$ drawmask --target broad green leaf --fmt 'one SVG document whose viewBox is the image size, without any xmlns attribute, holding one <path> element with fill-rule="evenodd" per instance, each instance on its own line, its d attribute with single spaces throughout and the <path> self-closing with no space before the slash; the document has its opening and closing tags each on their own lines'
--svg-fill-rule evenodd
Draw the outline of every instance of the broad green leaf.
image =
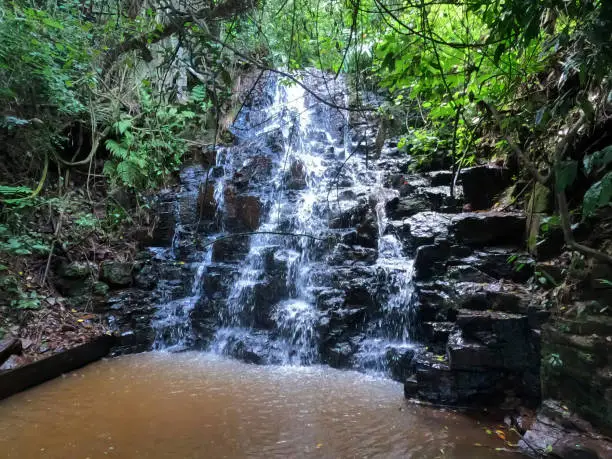
<svg viewBox="0 0 612 459">
<path fill-rule="evenodd" d="M 561 192 L 573 184 L 576 178 L 578 169 L 576 161 L 570 160 L 568 161 L 562 161 L 556 165 L 555 172 L 555 181 L 557 191 Z"/>
<path fill-rule="evenodd" d="M 602 180 L 593 184 L 589 190 L 585 193 L 583 203 L 583 217 L 588 217 L 593 215 L 597 209 L 609 205 L 612 198 L 612 172 L 609 172 Z"/>
</svg>

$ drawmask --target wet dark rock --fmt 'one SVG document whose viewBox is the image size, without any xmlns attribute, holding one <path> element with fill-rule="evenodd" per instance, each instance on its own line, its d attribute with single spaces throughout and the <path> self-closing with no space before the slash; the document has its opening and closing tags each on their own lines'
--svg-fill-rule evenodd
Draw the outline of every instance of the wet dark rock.
<svg viewBox="0 0 612 459">
<path fill-rule="evenodd" d="M 523 214 L 515 213 L 485 212 L 481 213 L 466 213 L 460 214 L 452 218 L 450 224 L 450 232 L 456 241 L 460 243 L 476 247 L 512 245 L 519 248 L 524 242 L 526 218 Z"/>
<path fill-rule="evenodd" d="M 285 180 L 286 186 L 288 189 L 295 190 L 301 190 L 307 187 L 306 177 L 306 169 L 302 161 L 294 160 L 291 165 Z"/>
<path fill-rule="evenodd" d="M 223 349 L 223 353 L 230 356 L 245 362 L 259 365 L 266 364 L 276 364 L 280 363 L 274 356 L 275 346 L 268 334 L 263 332 L 240 336 L 232 336 L 228 338 Z"/>
<path fill-rule="evenodd" d="M 101 264 L 100 275 L 100 279 L 113 287 L 126 287 L 131 285 L 133 281 L 132 276 L 134 264 L 129 262 L 111 261 L 106 261 Z"/>
<path fill-rule="evenodd" d="M 454 175 L 451 171 L 443 170 L 438 170 L 440 171 L 435 171 L 423 174 L 430 179 L 431 186 L 436 187 L 441 186 L 445 186 L 449 187 L 453 180 Z"/>
<path fill-rule="evenodd" d="M 200 219 L 208 220 L 212 220 L 215 216 L 217 211 L 217 204 L 214 196 L 215 188 L 213 183 L 209 183 L 207 186 L 204 184 L 200 187 L 197 202 L 197 213 Z"/>
<path fill-rule="evenodd" d="M 455 317 L 452 312 L 454 304 L 448 291 L 442 285 L 434 283 L 418 283 L 415 285 L 416 307 L 416 312 L 419 322 L 424 322 L 433 321 L 442 322 L 450 320 L 454 320 Z"/>
<path fill-rule="evenodd" d="M 490 248 L 485 251 L 479 250 L 472 252 L 469 256 L 461 258 L 455 262 L 468 265 L 484 273 L 494 279 L 505 279 L 517 282 L 525 282 L 533 276 L 535 269 L 535 262 L 532 257 L 523 252 L 517 252 L 513 249 L 501 248 Z"/>
<path fill-rule="evenodd" d="M 140 268 L 134 277 L 134 286 L 146 290 L 152 290 L 157 284 L 157 276 L 158 274 L 154 268 L 150 263 Z"/>
<path fill-rule="evenodd" d="M 512 313 L 525 314 L 530 301 L 528 293 L 517 286 L 506 286 L 500 283 L 480 284 L 482 283 L 463 282 L 455 284 L 455 292 L 456 302 L 461 308 L 479 311 L 492 311 Z"/>
<path fill-rule="evenodd" d="M 378 224 L 376 219 L 372 212 L 368 212 L 361 221 L 356 227 L 357 238 L 356 242 L 364 247 L 373 248 L 377 248 L 378 232 Z"/>
<path fill-rule="evenodd" d="M 358 246 L 350 246 L 343 244 L 337 244 L 327 261 L 332 265 L 351 264 L 355 262 L 362 262 L 370 264 L 375 263 L 377 256 L 377 252 L 375 249 Z"/>
<path fill-rule="evenodd" d="M 337 368 L 345 368 L 349 366 L 351 357 L 354 353 L 351 345 L 347 342 L 340 342 L 328 348 L 324 349 L 323 353 L 324 357 L 326 363 L 332 367 Z"/>
<path fill-rule="evenodd" d="M 249 296 L 252 303 L 252 318 L 257 326 L 266 329 L 274 327 L 275 323 L 273 316 L 275 306 L 283 297 L 286 293 L 286 280 L 281 278 L 268 277 L 262 281 L 255 284 L 248 289 L 250 292 Z"/>
<path fill-rule="evenodd" d="M 502 167 L 489 165 L 467 168 L 462 170 L 460 175 L 463 186 L 463 190 L 466 201 L 471 205 L 472 210 L 482 210 L 490 208 L 494 203 L 497 196 L 506 188 L 511 184 L 511 174 L 509 170 Z"/>
<path fill-rule="evenodd" d="M 466 265 L 452 265 L 447 268 L 446 273 L 447 278 L 459 282 L 484 283 L 491 283 L 496 281 L 496 279 L 492 277 L 472 266 Z"/>
<path fill-rule="evenodd" d="M 546 453 L 548 457 L 563 459 L 604 459 L 612 456 L 612 442 L 607 438 L 596 433 L 591 425 L 568 408 L 561 402 L 551 399 L 547 399 L 542 402 L 535 421 L 524 435 L 518 445 L 525 454 Z"/>
<path fill-rule="evenodd" d="M 448 258 L 450 251 L 450 247 L 446 244 L 434 244 L 421 246 L 417 249 L 414 261 L 414 275 L 415 279 L 425 279 L 430 277 L 437 272 L 441 272 L 444 268 L 444 263 Z"/>
<path fill-rule="evenodd" d="M 422 322 L 421 328 L 423 336 L 427 343 L 438 344 L 446 344 L 449 336 L 451 332 L 455 326 L 454 322 Z"/>
<path fill-rule="evenodd" d="M 416 353 L 416 349 L 391 346 L 387 349 L 385 356 L 386 361 L 391 377 L 397 381 L 405 381 L 409 376 L 413 374 L 415 365 L 414 361 Z"/>
<path fill-rule="evenodd" d="M 395 220 L 413 216 L 418 213 L 430 210 L 432 208 L 430 202 L 424 197 L 397 197 L 386 203 L 386 212 L 389 218 Z"/>
<path fill-rule="evenodd" d="M 215 166 L 217 162 L 217 150 L 211 146 L 207 146 L 200 148 L 197 153 L 199 161 L 202 166 L 209 168 Z"/>
<path fill-rule="evenodd" d="M 224 219 L 225 227 L 231 231 L 254 231 L 259 227 L 262 209 L 261 202 L 257 196 L 237 194 L 235 188 L 229 186 L 225 188 L 224 198 L 225 210 Z"/>
<path fill-rule="evenodd" d="M 430 182 L 426 178 L 421 175 L 407 174 L 391 174 L 386 182 L 386 186 L 399 191 L 401 196 L 406 196 L 419 190 L 420 188 L 429 186 Z"/>
<path fill-rule="evenodd" d="M 413 378 L 406 381 L 405 386 L 405 394 L 410 397 L 415 397 L 435 403 L 454 405 L 464 403 L 487 403 L 499 396 L 500 386 L 502 386 L 506 376 L 503 372 L 495 371 L 480 372 L 476 371 L 451 371 L 443 356 L 436 356 L 431 353 L 424 353 L 417 358 L 416 367 L 416 372 Z"/>
<path fill-rule="evenodd" d="M 248 237 L 232 237 L 217 240 L 213 243 L 212 256 L 212 262 L 222 262 L 237 261 L 241 260 L 248 251 Z"/>
<path fill-rule="evenodd" d="M 444 239 L 448 234 L 448 227 L 451 219 L 450 215 L 433 212 L 421 212 L 403 221 L 403 230 L 400 236 L 405 244 L 407 248 L 415 248 L 422 245 L 431 244 L 437 239 Z"/>
<path fill-rule="evenodd" d="M 324 289 L 316 295 L 316 305 L 319 310 L 323 310 L 338 309 L 344 305 L 345 301 L 345 296 L 343 291 L 334 289 Z"/>
<path fill-rule="evenodd" d="M 174 235 L 176 224 L 176 207 L 175 203 L 176 195 L 172 193 L 167 193 L 159 197 L 152 207 L 156 219 L 156 223 L 154 227 L 152 237 L 147 242 L 149 245 L 162 247 L 171 245 Z"/>
<path fill-rule="evenodd" d="M 367 202 L 362 201 L 357 203 L 351 207 L 341 212 L 330 220 L 329 227 L 333 229 L 350 228 L 355 227 L 365 219 L 370 211 L 370 208 Z"/>
<path fill-rule="evenodd" d="M 432 186 L 430 187 L 426 187 L 419 189 L 417 195 L 425 198 L 430 204 L 428 210 L 438 211 L 451 213 L 455 213 L 455 209 L 459 208 L 462 201 L 458 195 L 459 191 L 458 189 L 455 197 L 451 197 L 450 188 L 445 186 Z"/>
<path fill-rule="evenodd" d="M 265 155 L 258 155 L 249 158 L 245 161 L 244 165 L 237 170 L 232 178 L 232 187 L 241 192 L 247 190 L 250 186 L 257 185 L 269 178 L 272 168 L 272 161 L 270 157 Z"/>
<path fill-rule="evenodd" d="M 489 346 L 480 343 L 465 341 L 459 331 L 450 335 L 447 347 L 447 353 L 449 361 L 449 368 L 453 370 L 458 370 L 473 371 L 482 368 L 504 368 L 497 352 Z"/>
</svg>

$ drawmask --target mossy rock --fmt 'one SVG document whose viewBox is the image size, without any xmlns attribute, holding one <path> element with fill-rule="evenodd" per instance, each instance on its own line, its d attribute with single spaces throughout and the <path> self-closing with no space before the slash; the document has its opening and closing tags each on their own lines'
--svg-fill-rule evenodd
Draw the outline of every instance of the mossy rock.
<svg viewBox="0 0 612 459">
<path fill-rule="evenodd" d="M 129 287 L 132 283 L 132 274 L 134 267 L 133 263 L 113 261 L 107 261 L 102 263 L 101 268 L 100 280 L 108 284 L 113 287 Z"/>
<path fill-rule="evenodd" d="M 62 266 L 58 273 L 62 277 L 70 279 L 83 279 L 90 276 L 97 276 L 97 267 L 94 263 L 88 262 L 72 262 Z"/>
</svg>

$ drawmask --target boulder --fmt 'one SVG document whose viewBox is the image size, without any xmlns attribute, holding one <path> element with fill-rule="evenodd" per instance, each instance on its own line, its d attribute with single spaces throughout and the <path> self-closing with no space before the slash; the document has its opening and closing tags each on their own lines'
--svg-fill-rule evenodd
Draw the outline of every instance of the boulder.
<svg viewBox="0 0 612 459">
<path fill-rule="evenodd" d="M 133 274 L 134 264 L 129 262 L 111 261 L 106 261 L 101 264 L 100 279 L 113 287 L 126 287 L 131 285 L 133 281 L 132 272 Z"/>
<path fill-rule="evenodd" d="M 389 369 L 390 374 L 393 379 L 397 381 L 405 381 L 408 377 L 414 373 L 414 368 L 415 364 L 414 361 L 416 353 L 415 348 L 395 346 L 392 345 L 387 348 L 385 355 L 386 364 Z"/>
<path fill-rule="evenodd" d="M 431 244 L 437 239 L 444 239 L 448 234 L 448 227 L 451 220 L 451 216 L 447 214 L 443 214 L 435 212 L 421 212 L 403 221 L 404 228 L 409 227 L 402 232 L 402 239 L 408 247 L 416 248 L 422 245 Z"/>
<path fill-rule="evenodd" d="M 58 273 L 61 277 L 68 279 L 83 279 L 91 277 L 96 277 L 98 272 L 98 268 L 95 263 L 89 262 L 77 262 L 79 261 L 66 264 L 61 267 Z"/>
<path fill-rule="evenodd" d="M 473 210 L 482 210 L 490 208 L 495 202 L 496 197 L 506 188 L 511 184 L 511 174 L 509 170 L 500 166 L 488 165 L 484 165 L 463 169 L 460 175 L 463 186 L 463 191 L 465 199 L 470 205 Z"/>
<path fill-rule="evenodd" d="M 511 245 L 519 247 L 525 244 L 525 229 L 526 219 L 524 215 L 520 213 L 483 212 L 479 213 L 464 213 L 456 215 L 451 219 L 450 226 L 450 233 L 455 240 L 460 243 L 476 247 L 493 246 L 502 246 Z"/>
<path fill-rule="evenodd" d="M 435 274 L 443 271 L 445 262 L 449 256 L 450 248 L 447 244 L 434 244 L 421 246 L 417 249 L 414 261 L 414 278 L 420 280 L 429 278 Z"/>
<path fill-rule="evenodd" d="M 437 171 L 434 171 L 424 174 L 426 176 L 430 179 L 431 185 L 432 187 L 445 186 L 450 187 L 454 176 L 452 172 L 447 170 L 441 170 Z"/>
<path fill-rule="evenodd" d="M 430 201 L 424 197 L 418 197 L 408 196 L 406 197 L 396 197 L 387 202 L 385 206 L 387 216 L 391 219 L 395 220 L 413 216 L 418 213 L 433 210 Z"/>
</svg>

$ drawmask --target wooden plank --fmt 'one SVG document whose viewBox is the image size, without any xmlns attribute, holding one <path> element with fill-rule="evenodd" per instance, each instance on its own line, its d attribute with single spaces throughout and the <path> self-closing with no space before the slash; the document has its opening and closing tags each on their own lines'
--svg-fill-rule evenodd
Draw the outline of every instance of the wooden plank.
<svg viewBox="0 0 612 459">
<path fill-rule="evenodd" d="M 20 354 L 22 350 L 22 344 L 20 340 L 15 338 L 11 338 L 0 341 L 0 365 L 2 365 L 11 355 L 16 354 Z"/>
<path fill-rule="evenodd" d="M 41 360 L 4 373 L 0 373 L 0 400 L 49 380 L 98 360 L 107 355 L 115 340 L 114 336 L 103 335 L 85 344 L 53 355 Z"/>
</svg>

